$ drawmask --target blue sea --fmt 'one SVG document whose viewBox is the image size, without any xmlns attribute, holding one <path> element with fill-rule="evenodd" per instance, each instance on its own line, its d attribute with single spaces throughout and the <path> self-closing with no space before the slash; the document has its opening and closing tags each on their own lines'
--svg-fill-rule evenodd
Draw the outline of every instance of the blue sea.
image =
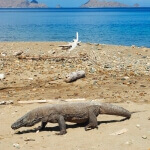
<svg viewBox="0 0 150 150">
<path fill-rule="evenodd" d="M 85 8 L 63 8 L 59 9 L 55 8 L 49 8 L 47 9 L 0 9 L 0 41 L 70 41 L 75 38 L 75 34 L 78 30 L 79 35 L 79 39 L 83 42 L 100 43 L 106 44 L 123 45 L 129 45 L 143 46 L 150 47 L 150 8 L 96 8 L 91 9 Z"/>
</svg>

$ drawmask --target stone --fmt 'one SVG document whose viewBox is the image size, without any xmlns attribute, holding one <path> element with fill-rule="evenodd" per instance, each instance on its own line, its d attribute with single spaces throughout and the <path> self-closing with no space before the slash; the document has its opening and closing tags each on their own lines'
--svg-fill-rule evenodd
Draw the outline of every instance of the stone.
<svg viewBox="0 0 150 150">
<path fill-rule="evenodd" d="M 16 52 L 12 55 L 14 56 L 18 56 L 22 54 L 23 52 L 24 51 L 20 51 Z"/>
<path fill-rule="evenodd" d="M 4 105 L 13 104 L 13 101 L 11 100 L 7 101 L 0 101 L 0 105 Z"/>
<path fill-rule="evenodd" d="M 104 67 L 105 68 L 111 68 L 113 67 L 109 64 L 105 64 Z"/>
<path fill-rule="evenodd" d="M 126 80 L 130 78 L 127 76 L 124 77 L 120 80 Z"/>
<path fill-rule="evenodd" d="M 5 74 L 0 74 L 0 80 L 6 79 L 5 78 Z"/>
<path fill-rule="evenodd" d="M 28 138 L 23 141 L 35 141 L 35 139 L 29 138 Z"/>
<path fill-rule="evenodd" d="M 147 136 L 145 135 L 142 136 L 143 139 L 147 139 Z"/>
<path fill-rule="evenodd" d="M 95 73 L 96 71 L 96 69 L 94 68 L 90 68 L 90 73 Z"/>
<path fill-rule="evenodd" d="M 18 149 L 20 149 L 20 145 L 18 143 L 14 143 L 13 146 L 14 147 Z"/>
<path fill-rule="evenodd" d="M 140 128 L 140 125 L 138 124 L 135 126 L 138 128 Z"/>
<path fill-rule="evenodd" d="M 132 141 L 128 141 L 124 143 L 127 145 L 129 145 L 133 144 Z"/>
</svg>

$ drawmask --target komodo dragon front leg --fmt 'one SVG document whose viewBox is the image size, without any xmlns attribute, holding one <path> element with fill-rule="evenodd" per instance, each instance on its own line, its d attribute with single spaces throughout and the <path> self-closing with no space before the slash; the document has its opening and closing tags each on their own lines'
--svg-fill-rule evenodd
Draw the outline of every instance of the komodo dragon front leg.
<svg viewBox="0 0 150 150">
<path fill-rule="evenodd" d="M 42 125 L 38 127 L 37 130 L 43 130 L 47 124 L 49 122 L 54 123 L 58 123 L 60 129 L 60 133 L 57 133 L 57 135 L 62 135 L 67 133 L 66 130 L 66 126 L 64 118 L 62 115 L 57 114 L 53 115 L 55 114 L 51 115 L 47 118 L 48 117 L 44 118 L 43 119 L 41 124 Z"/>
<path fill-rule="evenodd" d="M 37 130 L 41 130 L 45 129 L 45 127 L 47 124 L 47 122 L 43 122 L 42 121 L 41 126 L 38 127 Z"/>
<path fill-rule="evenodd" d="M 97 111 L 95 108 L 91 107 L 91 109 L 90 107 L 88 111 L 89 113 L 89 122 L 87 126 L 85 127 L 85 131 L 88 131 L 86 130 L 97 128 L 98 130 L 98 126 L 97 117 L 99 113 L 99 112 L 98 108 Z"/>
<path fill-rule="evenodd" d="M 64 117 L 60 115 L 58 118 L 58 122 L 60 130 L 60 133 L 57 133 L 57 135 L 62 135 L 67 133 L 66 129 L 66 125 L 65 122 Z"/>
</svg>

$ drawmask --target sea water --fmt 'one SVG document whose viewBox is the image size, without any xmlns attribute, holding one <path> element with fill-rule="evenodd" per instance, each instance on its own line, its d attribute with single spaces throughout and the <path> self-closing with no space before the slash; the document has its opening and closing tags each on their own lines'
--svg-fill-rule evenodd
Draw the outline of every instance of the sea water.
<svg viewBox="0 0 150 150">
<path fill-rule="evenodd" d="M 150 47 L 150 8 L 96 8 L 92 9 L 84 8 L 63 8 L 59 9 L 55 8 L 48 8 L 46 9 L 0 9 L 0 41 L 71 41 L 75 36 L 76 32 L 80 33 L 79 34 L 79 38 L 82 42 L 101 43 L 105 44 L 124 45 L 129 45 L 143 46 Z"/>
</svg>

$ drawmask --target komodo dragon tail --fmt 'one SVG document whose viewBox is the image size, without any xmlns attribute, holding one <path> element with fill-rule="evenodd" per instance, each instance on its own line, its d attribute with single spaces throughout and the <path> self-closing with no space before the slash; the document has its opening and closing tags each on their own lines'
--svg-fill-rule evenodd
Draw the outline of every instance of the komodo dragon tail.
<svg viewBox="0 0 150 150">
<path fill-rule="evenodd" d="M 104 103 L 103 102 L 100 106 L 100 114 L 105 114 L 114 115 L 121 116 L 125 117 L 129 119 L 130 118 L 132 113 L 125 109 L 121 107 L 115 105 Z"/>
</svg>

